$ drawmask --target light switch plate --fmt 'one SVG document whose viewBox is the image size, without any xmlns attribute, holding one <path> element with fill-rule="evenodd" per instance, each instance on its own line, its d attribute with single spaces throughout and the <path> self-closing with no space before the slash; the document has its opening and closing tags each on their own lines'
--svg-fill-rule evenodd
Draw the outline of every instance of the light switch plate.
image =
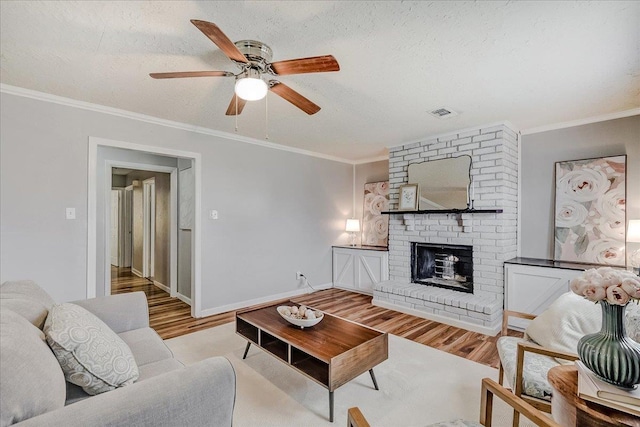
<svg viewBox="0 0 640 427">
<path fill-rule="evenodd" d="M 76 219 L 76 213 L 75 208 L 66 208 L 66 218 L 67 220 L 71 220 Z"/>
</svg>

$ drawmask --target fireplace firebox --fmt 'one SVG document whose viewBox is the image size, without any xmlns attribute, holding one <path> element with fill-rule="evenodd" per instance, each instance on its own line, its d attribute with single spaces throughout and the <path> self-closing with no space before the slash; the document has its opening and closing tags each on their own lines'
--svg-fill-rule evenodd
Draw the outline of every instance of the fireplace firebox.
<svg viewBox="0 0 640 427">
<path fill-rule="evenodd" d="M 473 246 L 459 245 L 437 244 L 411 242 L 411 281 L 414 283 L 445 288 L 468 293 L 473 293 Z"/>
</svg>

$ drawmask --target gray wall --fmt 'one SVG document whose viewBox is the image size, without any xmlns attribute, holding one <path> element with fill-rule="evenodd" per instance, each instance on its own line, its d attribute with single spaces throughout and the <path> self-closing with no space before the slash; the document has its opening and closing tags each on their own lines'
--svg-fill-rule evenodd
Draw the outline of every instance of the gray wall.
<svg viewBox="0 0 640 427">
<path fill-rule="evenodd" d="M 0 280 L 27 278 L 35 279 L 58 301 L 81 299 L 86 296 L 88 136 L 92 136 L 140 144 L 200 153 L 202 157 L 202 309 L 208 309 L 292 291 L 303 287 L 295 279 L 295 271 L 302 271 L 313 284 L 331 283 L 331 245 L 346 238 L 343 221 L 350 213 L 352 202 L 352 165 L 341 163 L 102 113 L 2 93 L 0 100 L 0 166 L 1 236 L 0 251 Z M 64 219 L 65 207 L 76 207 L 77 219 L 73 221 Z M 211 209 L 218 209 L 221 219 L 209 221 L 207 213 Z"/>
<path fill-rule="evenodd" d="M 118 175 L 112 174 L 112 188 L 123 188 L 127 185 L 126 182 L 126 175 Z"/>
<path fill-rule="evenodd" d="M 627 154 L 627 219 L 640 219 L 640 115 L 626 118 L 521 136 L 521 256 L 553 259 L 554 196 L 555 192 L 554 174 L 555 162 L 560 161 Z"/>
<path fill-rule="evenodd" d="M 359 164 L 355 166 L 355 205 L 356 213 L 355 218 L 360 219 L 362 225 L 364 194 L 364 184 L 371 182 L 385 181 L 389 179 L 389 160 L 383 160 L 375 162 Z"/>
</svg>

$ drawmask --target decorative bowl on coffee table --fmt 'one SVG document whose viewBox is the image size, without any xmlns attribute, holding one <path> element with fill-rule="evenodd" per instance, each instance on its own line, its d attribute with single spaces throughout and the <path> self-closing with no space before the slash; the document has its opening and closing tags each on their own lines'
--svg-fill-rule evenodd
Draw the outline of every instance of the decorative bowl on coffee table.
<svg viewBox="0 0 640 427">
<path fill-rule="evenodd" d="M 277 309 L 278 313 L 286 320 L 290 323 L 303 329 L 306 327 L 311 327 L 317 324 L 324 318 L 324 314 L 320 311 L 314 310 L 313 311 L 316 317 L 311 319 L 303 318 L 298 318 L 292 315 L 290 311 L 291 307 L 287 306 L 278 306 Z"/>
</svg>

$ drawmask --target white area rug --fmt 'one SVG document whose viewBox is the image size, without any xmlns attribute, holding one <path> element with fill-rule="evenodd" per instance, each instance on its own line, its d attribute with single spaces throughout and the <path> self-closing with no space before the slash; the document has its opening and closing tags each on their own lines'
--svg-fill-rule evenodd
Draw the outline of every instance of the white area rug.
<svg viewBox="0 0 640 427">
<path fill-rule="evenodd" d="M 234 414 L 234 426 L 291 426 L 300 427 L 323 426 L 345 426 L 347 408 L 358 406 L 372 426 L 422 426 L 441 421 L 461 418 L 478 421 L 480 412 L 480 386 L 482 377 L 497 379 L 497 370 L 393 335 L 389 335 L 389 359 L 373 369 L 381 391 L 375 390 L 368 372 L 335 390 L 335 422 L 329 423 L 328 391 L 252 344 L 247 359 L 241 360 L 247 341 L 235 334 L 234 323 L 224 325 L 171 339 L 166 341 L 176 358 L 188 365 L 212 356 L 223 356 L 230 360 L 235 369 L 237 378 L 237 399 Z M 495 398 L 494 426 L 511 426 L 511 410 Z M 534 425 L 522 420 L 521 425 Z"/>
</svg>

